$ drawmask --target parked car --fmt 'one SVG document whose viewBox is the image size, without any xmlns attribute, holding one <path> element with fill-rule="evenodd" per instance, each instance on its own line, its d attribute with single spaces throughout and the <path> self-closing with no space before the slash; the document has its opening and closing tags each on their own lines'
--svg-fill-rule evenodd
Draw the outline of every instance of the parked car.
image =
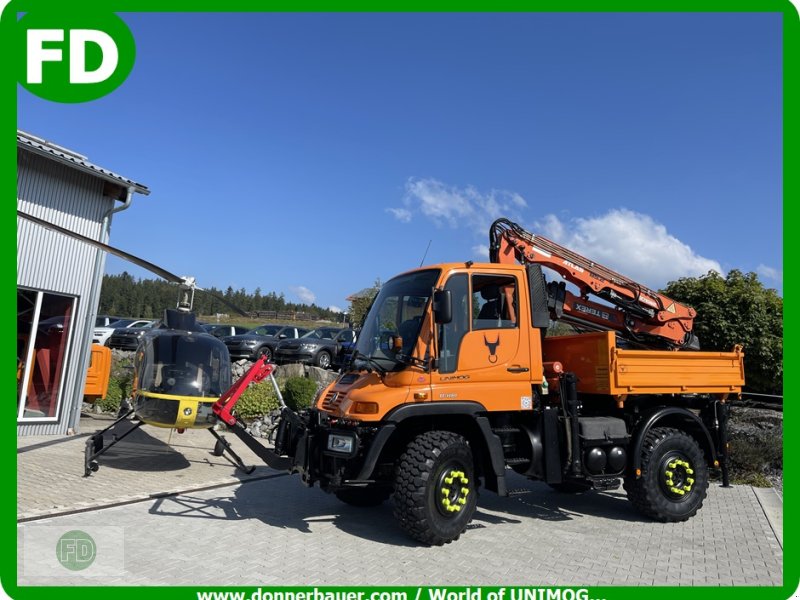
<svg viewBox="0 0 800 600">
<path fill-rule="evenodd" d="M 116 329 L 114 331 L 105 344 L 110 348 L 113 349 L 127 350 L 129 351 L 137 349 L 141 337 L 149 330 L 158 325 L 159 321 L 152 321 L 146 325 L 138 327 L 127 327 Z"/>
<path fill-rule="evenodd" d="M 342 329 L 331 327 L 322 327 L 312 330 L 297 340 L 283 340 L 277 346 L 275 352 L 275 362 L 279 364 L 294 362 L 309 364 L 326 369 L 341 363 L 342 345 L 354 342 L 356 333 L 350 329 Z"/>
<path fill-rule="evenodd" d="M 113 322 L 107 326 L 99 327 L 95 327 L 93 334 L 93 338 L 92 343 L 96 344 L 105 345 L 116 329 L 138 327 L 142 327 L 153 322 L 152 320 L 142 319 L 130 319 L 124 318 Z"/>
<path fill-rule="evenodd" d="M 207 332 L 216 337 L 220 338 L 238 335 L 249 332 L 251 328 L 236 325 L 216 324 L 204 324 L 202 326 Z"/>
<path fill-rule="evenodd" d="M 346 329 L 347 334 L 342 335 L 343 339 L 340 343 L 340 349 L 336 356 L 335 355 L 333 366 L 337 368 L 341 368 L 349 363 L 357 341 L 360 329 Z"/>
<path fill-rule="evenodd" d="M 271 325 L 262 325 L 244 334 L 222 338 L 228 349 L 232 360 L 245 358 L 250 360 L 254 360 L 265 355 L 268 361 L 272 360 L 276 346 L 281 340 L 298 338 L 308 332 L 308 329 L 291 326 Z"/>
</svg>

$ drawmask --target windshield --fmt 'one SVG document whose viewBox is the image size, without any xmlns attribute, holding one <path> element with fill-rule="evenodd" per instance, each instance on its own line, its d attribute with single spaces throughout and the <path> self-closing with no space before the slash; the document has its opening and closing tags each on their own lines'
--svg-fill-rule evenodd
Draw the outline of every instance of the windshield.
<svg viewBox="0 0 800 600">
<path fill-rule="evenodd" d="M 333 339 L 337 333 L 339 333 L 339 329 L 320 328 L 310 331 L 302 336 L 300 338 L 307 339 Z"/>
<path fill-rule="evenodd" d="M 134 319 L 121 319 L 117 320 L 114 320 L 109 323 L 108 328 L 122 328 L 127 326 L 134 322 Z"/>
<path fill-rule="evenodd" d="M 172 332 L 165 332 L 146 340 L 137 355 L 137 367 L 138 389 L 142 391 L 184 396 L 217 397 L 230 387 L 231 377 L 227 347 L 216 338 L 204 335 L 190 335 Z"/>
<path fill-rule="evenodd" d="M 388 371 L 403 366 L 397 359 L 397 354 L 410 355 L 416 343 L 424 314 L 435 284 L 440 274 L 440 270 L 424 270 L 397 277 L 387 282 L 381 289 L 367 315 L 356 346 L 357 353 L 375 361 Z M 398 352 L 390 348 L 392 339 L 402 338 L 402 349 Z"/>
<path fill-rule="evenodd" d="M 283 326 L 277 325 L 262 325 L 253 330 L 249 333 L 257 335 L 266 336 L 273 336 L 279 331 L 284 328 Z"/>
</svg>

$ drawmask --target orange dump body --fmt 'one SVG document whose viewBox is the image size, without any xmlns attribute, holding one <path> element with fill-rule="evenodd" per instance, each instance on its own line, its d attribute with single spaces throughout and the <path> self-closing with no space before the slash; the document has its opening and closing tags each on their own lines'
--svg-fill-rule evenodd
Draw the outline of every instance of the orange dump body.
<svg viewBox="0 0 800 600">
<path fill-rule="evenodd" d="M 107 347 L 96 344 L 91 345 L 91 353 L 90 364 L 88 369 L 84 391 L 84 400 L 91 403 L 106 396 L 108 389 L 111 366 L 111 350 Z"/>
<path fill-rule="evenodd" d="M 739 393 L 744 383 L 744 354 L 740 349 L 730 352 L 704 352 L 618 349 L 614 332 L 599 332 L 568 336 L 546 338 L 543 342 L 544 361 L 559 361 L 566 371 L 572 371 L 578 376 L 578 392 L 620 396 L 631 394 L 687 394 L 698 393 L 723 394 Z"/>
</svg>

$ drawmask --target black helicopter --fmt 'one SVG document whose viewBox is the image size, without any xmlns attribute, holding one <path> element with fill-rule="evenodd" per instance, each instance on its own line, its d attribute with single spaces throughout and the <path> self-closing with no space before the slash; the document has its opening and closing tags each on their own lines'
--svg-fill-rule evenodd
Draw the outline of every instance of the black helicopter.
<svg viewBox="0 0 800 600">
<path fill-rule="evenodd" d="M 135 355 L 132 400 L 111 425 L 89 437 L 85 448 L 84 475 L 88 476 L 99 469 L 97 458 L 144 424 L 165 428 L 175 428 L 179 433 L 187 429 L 208 429 L 217 440 L 213 453 L 218 456 L 227 452 L 240 470 L 250 474 L 256 467 L 245 465 L 226 440 L 213 429 L 217 421 L 210 407 L 231 387 L 231 369 L 228 349 L 222 341 L 206 332 L 196 321 L 192 308 L 195 291 L 206 291 L 196 286 L 194 278 L 178 276 L 154 264 L 126 252 L 18 210 L 18 215 L 39 225 L 79 240 L 140 266 L 171 282 L 180 285 L 179 300 L 176 309 L 166 309 L 163 320 L 142 337 Z M 213 296 L 245 316 L 243 311 L 220 296 Z M 118 436 L 115 431 L 122 423 L 126 423 L 125 431 Z M 126 426 L 132 414 L 136 420 L 132 427 Z M 106 443 L 106 433 L 111 433 L 110 442 Z"/>
</svg>

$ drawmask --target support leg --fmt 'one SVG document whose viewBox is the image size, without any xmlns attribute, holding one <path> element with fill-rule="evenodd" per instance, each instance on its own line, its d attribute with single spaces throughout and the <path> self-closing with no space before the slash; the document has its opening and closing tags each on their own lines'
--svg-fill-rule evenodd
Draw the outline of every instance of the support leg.
<svg viewBox="0 0 800 600">
<path fill-rule="evenodd" d="M 104 436 L 106 432 L 113 430 L 116 426 L 125 421 L 129 415 L 133 413 L 133 409 L 131 409 L 103 430 L 97 432 L 88 438 L 85 445 L 84 468 L 84 477 L 90 476 L 92 472 L 96 472 L 100 467 L 95 459 L 143 425 L 143 421 L 138 421 L 127 431 L 119 437 L 112 433 L 112 441 L 106 446 L 104 442 Z"/>
<path fill-rule="evenodd" d="M 727 429 L 729 416 L 730 406 L 726 403 L 719 403 L 718 408 L 720 447 L 720 463 L 722 479 L 722 487 L 731 487 L 729 476 L 729 446 Z"/>
<path fill-rule="evenodd" d="M 213 454 L 216 456 L 220 456 L 226 452 L 229 454 L 235 463 L 238 469 L 247 474 L 251 474 L 255 469 L 255 465 L 249 466 L 245 465 L 242 459 L 238 456 L 224 437 L 219 435 L 213 428 L 209 429 L 211 433 L 217 440 Z"/>
</svg>

